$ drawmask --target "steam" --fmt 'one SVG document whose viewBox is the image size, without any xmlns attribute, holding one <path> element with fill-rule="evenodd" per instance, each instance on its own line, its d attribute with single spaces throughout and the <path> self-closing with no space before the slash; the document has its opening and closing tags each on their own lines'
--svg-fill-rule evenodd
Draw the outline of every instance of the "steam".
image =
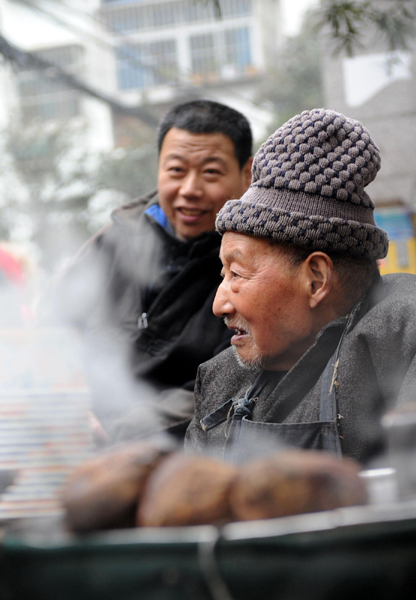
<svg viewBox="0 0 416 600">
<path fill-rule="evenodd" d="M 111 231 L 108 238 L 113 246 L 108 256 L 106 247 L 96 251 L 94 244 L 90 244 L 54 282 L 46 302 L 46 314 L 43 318 L 75 327 L 82 340 L 85 373 L 91 395 L 91 409 L 111 440 L 112 428 L 124 420 L 131 423 L 129 434 L 124 437 L 118 431 L 117 442 L 158 432 L 163 429 L 163 423 L 158 414 L 156 390 L 137 375 L 141 368 L 134 350 L 135 341 L 139 333 L 137 317 L 142 311 L 140 290 L 147 289 L 153 279 L 152 267 L 158 259 L 156 247 L 151 244 L 140 244 L 141 240 L 136 240 L 131 230 L 127 228 L 124 232 L 126 238 Z"/>
<path fill-rule="evenodd" d="M 114 309 L 113 299 L 108 294 L 108 263 L 75 260 L 64 273 L 60 273 L 46 288 L 39 302 L 38 319 L 28 320 L 23 309 L 27 302 L 26 286 L 32 283 L 26 273 L 22 287 L 1 271 L 0 284 L 0 430 L 0 519 L 58 514 L 61 510 L 60 496 L 67 477 L 74 468 L 97 451 L 103 445 L 112 443 L 111 425 L 126 419 L 131 421 L 130 437 L 154 434 L 155 443 L 166 444 L 162 420 L 155 406 L 156 391 L 132 375 L 131 341 Z M 137 326 L 132 324 L 129 332 L 134 336 Z M 124 275 L 132 267 L 126 260 Z M 124 441 L 119 429 L 117 441 Z M 148 277 L 142 271 L 138 277 Z M 97 424 L 102 435 L 97 435 Z"/>
<path fill-rule="evenodd" d="M 0 467 L 2 486 L 0 493 L 0 519 L 59 513 L 59 492 L 71 469 L 91 454 L 92 446 L 87 414 L 89 399 L 77 350 L 77 341 L 69 330 L 59 329 L 39 329 L 23 326 L 13 329 L 0 330 Z"/>
<path fill-rule="evenodd" d="M 113 238 L 112 242 L 121 248 L 115 264 L 103 253 L 95 254 L 92 246 L 87 246 L 47 288 L 39 305 L 39 322 L 27 324 L 21 314 L 22 290 L 5 278 L 0 289 L 0 300 L 3 329 L 0 334 L 0 467 L 3 474 L 4 490 L 0 489 L 0 518 L 60 512 L 59 497 L 64 483 L 71 470 L 97 450 L 97 446 L 152 436 L 157 444 L 173 444 L 164 430 L 166 422 L 159 408 L 160 392 L 134 374 L 133 342 L 138 333 L 136 315 L 141 313 L 139 290 L 153 284 L 153 266 L 161 258 L 153 246 L 140 247 L 135 240 L 132 253 L 126 252 L 125 240 Z M 246 447 L 251 459 L 265 456 L 289 449 L 275 436 L 266 432 L 251 434 L 247 427 Z M 122 293 L 123 286 L 109 287 L 110 275 L 116 267 L 121 281 L 131 280 L 133 293 Z M 102 432 L 100 439 L 95 436 L 97 422 Z M 233 322 L 234 326 L 244 328 L 244 323 Z M 377 466 L 381 465 L 386 457 L 382 456 Z M 91 426 L 91 412 L 95 426 Z"/>
</svg>

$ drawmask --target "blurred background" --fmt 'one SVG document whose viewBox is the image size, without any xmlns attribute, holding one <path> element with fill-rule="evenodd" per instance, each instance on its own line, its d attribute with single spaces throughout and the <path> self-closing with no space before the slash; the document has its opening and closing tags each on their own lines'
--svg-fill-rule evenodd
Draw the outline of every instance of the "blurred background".
<svg viewBox="0 0 416 600">
<path fill-rule="evenodd" d="M 303 110 L 323 106 L 361 120 L 369 129 L 382 152 L 382 170 L 368 190 L 376 205 L 377 223 L 389 232 L 392 244 L 381 271 L 416 271 L 415 213 L 416 209 L 416 175 L 415 0 L 340 1 L 333 0 L 0 0 L 0 240 L 25 247 L 45 279 L 61 268 L 82 242 L 108 221 L 111 209 L 156 187 L 157 155 L 154 135 L 159 117 L 173 104 L 196 98 L 209 98 L 237 108 L 249 118 L 257 146 L 284 121 Z"/>
</svg>

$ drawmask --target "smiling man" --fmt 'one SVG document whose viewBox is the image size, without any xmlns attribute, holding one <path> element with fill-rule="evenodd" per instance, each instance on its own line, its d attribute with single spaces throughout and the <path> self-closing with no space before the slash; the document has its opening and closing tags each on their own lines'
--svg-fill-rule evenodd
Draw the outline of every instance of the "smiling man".
<svg viewBox="0 0 416 600">
<path fill-rule="evenodd" d="M 175 428 L 179 435 L 193 414 L 193 388 L 197 367 L 228 345 L 230 334 L 221 319 L 212 314 L 212 304 L 220 279 L 221 264 L 218 256 L 221 239 L 215 229 L 215 217 L 227 200 L 241 196 L 250 185 L 252 158 L 252 136 L 249 123 L 241 113 L 227 106 L 207 100 L 198 100 L 175 106 L 162 118 L 158 132 L 159 160 L 157 190 L 146 196 L 114 211 L 111 225 L 98 233 L 80 252 L 58 286 L 60 308 L 67 320 L 80 326 L 93 338 L 95 333 L 109 332 L 103 339 L 116 341 L 121 337 L 127 345 L 131 370 L 137 379 L 151 383 L 159 394 L 152 406 L 158 411 L 160 428 Z M 137 419 L 132 412 L 118 414 L 116 399 L 101 401 L 107 390 L 98 380 L 93 383 L 101 390 L 94 410 L 113 439 L 139 437 L 150 432 L 138 413 Z M 119 346 L 109 342 L 107 354 L 102 362 L 111 364 L 117 356 Z M 105 414 L 104 406 L 111 406 L 110 414 Z"/>
<path fill-rule="evenodd" d="M 388 248 L 387 234 L 376 226 L 373 215 L 374 205 L 364 188 L 374 179 L 380 167 L 379 150 L 362 124 L 341 114 L 323 109 L 315 109 L 295 116 L 274 133 L 261 147 L 254 157 L 252 183 L 241 199 L 229 200 L 219 212 L 215 226 L 223 236 L 221 247 L 222 281 L 213 304 L 214 314 L 222 317 L 232 332 L 231 347 L 200 367 L 195 389 L 195 416 L 187 431 L 186 445 L 189 450 L 207 452 L 238 461 L 246 460 L 280 445 L 328 451 L 367 463 L 382 452 L 384 441 L 380 419 L 387 410 L 414 399 L 416 384 L 416 276 L 402 274 L 380 277 L 377 260 L 385 256 Z"/>
<path fill-rule="evenodd" d="M 214 231 L 216 215 L 223 206 L 225 199 L 231 199 L 236 190 L 248 188 L 251 178 L 251 158 L 246 159 L 241 168 L 236 153 L 235 144 L 229 136 L 221 132 L 209 133 L 194 133 L 174 126 L 168 131 L 163 140 L 160 151 L 158 181 L 159 203 L 163 211 L 170 222 L 177 238 L 183 241 L 189 241 L 206 232 Z"/>
</svg>

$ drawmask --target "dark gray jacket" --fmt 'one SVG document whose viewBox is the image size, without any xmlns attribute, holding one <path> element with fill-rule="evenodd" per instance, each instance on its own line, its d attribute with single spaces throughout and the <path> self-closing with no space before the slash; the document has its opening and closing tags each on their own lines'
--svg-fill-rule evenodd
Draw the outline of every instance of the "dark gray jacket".
<svg viewBox="0 0 416 600">
<path fill-rule="evenodd" d="M 151 384 L 158 394 L 156 401 L 152 403 L 152 412 L 156 411 L 160 428 L 173 427 L 185 428 L 193 413 L 193 391 L 196 372 L 199 365 L 227 347 L 231 335 L 220 318 L 215 317 L 212 311 L 212 304 L 220 279 L 221 264 L 219 258 L 221 238 L 216 232 L 207 232 L 188 242 L 181 242 L 148 211 L 158 203 L 158 195 L 154 192 L 114 211 L 111 225 L 103 229 L 87 242 L 55 285 L 53 295 L 63 319 L 85 331 L 91 347 L 88 363 L 98 362 L 97 356 L 101 353 L 100 362 L 114 367 L 122 352 L 126 352 L 130 367 L 129 371 L 138 380 Z M 140 437 L 150 429 L 143 421 L 142 402 L 136 417 L 133 411 L 125 411 L 122 407 L 123 386 L 118 388 L 117 399 L 99 370 L 99 364 L 91 370 L 92 385 L 96 393 L 95 411 L 106 427 L 112 429 L 116 438 Z M 144 312 L 147 318 L 139 319 Z M 108 401 L 102 400 L 108 395 Z"/>
<path fill-rule="evenodd" d="M 395 274 L 383 277 L 376 283 L 357 309 L 352 329 L 344 336 L 340 349 L 339 362 L 335 384 L 338 419 L 337 424 L 343 454 L 364 463 L 380 455 L 384 448 L 384 438 L 380 422 L 382 415 L 391 408 L 416 399 L 416 276 L 404 274 Z M 346 318 L 340 318 L 327 325 L 318 335 L 315 343 L 277 385 L 271 381 L 258 395 L 251 416 L 253 422 L 269 424 L 282 423 L 312 423 L 318 421 L 323 371 L 337 348 L 346 323 Z M 253 373 L 238 365 L 232 348 L 230 348 L 199 367 L 195 391 L 196 411 L 186 435 L 186 448 L 196 451 L 210 451 L 222 457 L 226 448 L 230 417 L 204 431 L 200 421 L 230 399 L 244 397 L 253 380 Z M 273 436 L 273 425 L 264 428 L 264 433 Z"/>
</svg>

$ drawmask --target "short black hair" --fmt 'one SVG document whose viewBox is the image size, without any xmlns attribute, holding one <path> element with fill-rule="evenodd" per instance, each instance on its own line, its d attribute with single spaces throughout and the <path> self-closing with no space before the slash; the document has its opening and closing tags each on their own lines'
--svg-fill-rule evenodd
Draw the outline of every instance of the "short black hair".
<svg viewBox="0 0 416 600">
<path fill-rule="evenodd" d="M 378 263 L 376 259 L 332 252 L 328 252 L 322 250 L 332 261 L 336 272 L 340 280 L 344 293 L 344 299 L 351 309 L 355 304 L 368 290 L 373 282 L 380 276 L 379 271 Z M 309 255 L 318 250 L 317 248 L 311 249 L 307 249 L 291 244 L 271 241 L 271 245 L 278 247 L 287 254 L 291 264 L 296 268 L 307 259 Z"/>
<path fill-rule="evenodd" d="M 157 135 L 158 151 L 160 153 L 163 141 L 168 131 L 173 127 L 197 134 L 202 133 L 221 133 L 229 137 L 234 144 L 235 154 L 241 170 L 252 154 L 252 133 L 248 120 L 238 111 L 225 105 L 209 100 L 195 100 L 174 106 L 165 114 L 159 124 Z"/>
</svg>

